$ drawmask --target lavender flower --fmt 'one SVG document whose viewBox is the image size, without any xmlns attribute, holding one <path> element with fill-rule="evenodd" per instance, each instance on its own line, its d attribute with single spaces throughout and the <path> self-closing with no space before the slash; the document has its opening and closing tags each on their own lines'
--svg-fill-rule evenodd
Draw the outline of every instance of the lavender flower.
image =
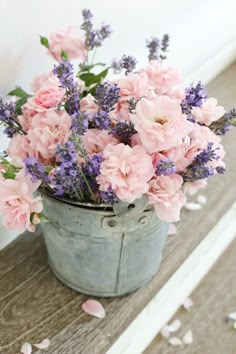
<svg viewBox="0 0 236 354">
<path fill-rule="evenodd" d="M 103 160 L 101 152 L 87 157 L 86 161 L 83 166 L 83 173 L 87 180 L 90 185 L 91 189 L 95 192 L 99 189 L 98 185 L 96 181 L 96 177 L 100 174 L 100 170 L 101 164 Z"/>
<path fill-rule="evenodd" d="M 12 102 L 8 102 L 4 103 L 3 99 L 0 95 L 0 123 L 2 123 L 7 126 L 3 132 L 8 136 L 6 137 L 12 138 L 14 134 L 19 133 L 24 133 L 24 132 L 18 120 L 17 116 L 16 107 L 16 103 L 11 101 Z"/>
<path fill-rule="evenodd" d="M 206 90 L 199 80 L 199 82 L 194 88 L 193 84 L 188 88 L 185 89 L 185 94 L 186 94 L 185 98 L 181 103 L 181 105 L 183 113 L 187 114 L 191 114 L 191 111 L 192 107 L 201 107 L 207 98 L 207 94 Z"/>
<path fill-rule="evenodd" d="M 192 182 L 201 179 L 205 179 L 214 175 L 215 174 L 215 170 L 219 173 L 214 167 L 207 165 L 208 163 L 213 161 L 215 160 L 219 160 L 219 156 L 215 153 L 218 148 L 214 149 L 213 148 L 213 143 L 209 142 L 207 148 L 204 149 L 194 158 L 193 162 L 189 165 L 184 173 L 182 173 L 182 176 L 185 182 Z M 221 170 L 221 173 L 223 173 L 223 170 Z"/>
<path fill-rule="evenodd" d="M 72 132 L 82 135 L 86 131 L 88 127 L 88 117 L 80 112 L 80 101 L 78 84 L 74 78 L 74 70 L 72 64 L 66 60 L 62 60 L 58 66 L 54 66 L 53 72 L 58 78 L 60 82 L 62 87 L 66 89 L 66 101 L 65 106 L 66 110 L 72 119 Z"/>
<path fill-rule="evenodd" d="M 171 159 L 167 158 L 164 158 L 159 161 L 156 168 L 156 175 L 159 176 L 164 175 L 168 175 L 172 174 L 176 172 L 176 167 Z"/>
<path fill-rule="evenodd" d="M 111 125 L 110 117 L 108 112 L 104 111 L 101 110 L 93 116 L 93 122 L 96 128 L 100 129 L 101 130 L 107 130 Z"/>
<path fill-rule="evenodd" d="M 43 164 L 38 161 L 37 158 L 33 157 L 28 157 L 24 160 L 25 166 L 25 171 L 26 175 L 31 175 L 31 178 L 32 182 L 36 182 L 40 180 L 41 180 L 46 183 L 50 182 L 49 181 L 49 179 L 45 172 Z"/>
<path fill-rule="evenodd" d="M 231 126 L 236 126 L 236 109 L 232 109 L 227 113 L 225 113 L 223 117 L 216 121 L 212 123 L 209 127 L 216 135 L 224 135 L 233 127 Z"/>
<path fill-rule="evenodd" d="M 120 71 L 122 70 L 122 59 L 113 59 L 111 63 L 111 68 L 114 70 L 112 71 L 116 74 L 121 72 Z"/>
<path fill-rule="evenodd" d="M 149 50 L 149 54 L 148 57 L 149 61 L 154 60 L 161 62 L 166 59 L 166 55 L 164 54 L 168 51 L 169 43 L 169 35 L 167 34 L 165 34 L 162 39 L 163 40 L 160 40 L 156 37 L 152 37 L 151 39 L 146 41 L 146 46 Z"/>
<path fill-rule="evenodd" d="M 136 58 L 132 56 L 126 56 L 125 54 L 122 58 L 121 65 L 121 67 L 125 69 L 126 70 L 125 73 L 126 75 L 134 70 L 136 66 L 137 62 Z"/>
<path fill-rule="evenodd" d="M 99 85 L 96 90 L 95 98 L 101 109 L 107 112 L 108 112 L 113 110 L 115 105 L 119 100 L 120 96 L 119 97 L 120 89 L 117 84 L 111 84 L 107 82 L 104 83 Z"/>
<path fill-rule="evenodd" d="M 106 190 L 108 191 L 100 191 L 100 195 L 102 202 L 109 204 L 110 204 L 114 205 L 112 204 L 118 203 L 119 200 L 118 199 L 115 195 L 114 192 L 113 192 L 111 187 L 110 187 Z"/>
<path fill-rule="evenodd" d="M 93 16 L 90 10 L 86 9 L 82 10 L 83 22 L 81 28 L 81 29 L 85 31 L 86 40 L 86 44 L 87 50 L 92 50 L 97 47 L 101 46 L 104 40 L 109 37 L 111 33 L 111 29 L 109 25 L 102 25 L 100 29 L 93 29 L 92 18 Z"/>
<path fill-rule="evenodd" d="M 131 137 L 136 133 L 137 133 L 132 122 L 124 121 L 120 122 L 119 121 L 113 129 L 111 129 L 110 134 L 114 136 L 116 138 L 121 142 L 127 145 L 131 145 Z"/>
</svg>

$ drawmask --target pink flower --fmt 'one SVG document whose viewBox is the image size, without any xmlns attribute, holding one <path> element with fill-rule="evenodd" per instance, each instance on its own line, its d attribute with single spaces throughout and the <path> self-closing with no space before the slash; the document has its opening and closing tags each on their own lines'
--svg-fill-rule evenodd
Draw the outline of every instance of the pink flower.
<svg viewBox="0 0 236 354">
<path fill-rule="evenodd" d="M 108 145 L 105 149 L 103 153 L 104 160 L 101 165 L 100 174 L 97 178 L 97 181 L 100 186 L 100 190 L 106 191 L 110 186 L 120 200 L 130 203 L 141 196 L 148 191 L 148 182 L 154 174 L 154 169 L 152 165 L 152 160 L 150 156 L 146 154 L 145 150 L 140 146 L 131 147 L 122 143 L 115 145 Z"/>
<path fill-rule="evenodd" d="M 57 31 L 50 34 L 49 49 L 49 54 L 50 54 L 59 61 L 61 60 L 61 53 L 63 49 L 66 52 L 69 60 L 74 59 L 78 59 L 83 62 L 85 59 L 87 54 L 85 40 L 85 36 L 80 34 L 75 26 L 71 26 L 65 29 Z"/>
<path fill-rule="evenodd" d="M 29 156 L 30 148 L 30 141 L 27 135 L 15 134 L 10 141 L 10 143 L 7 150 L 6 151 L 8 155 L 12 160 L 12 163 L 17 166 L 22 167 L 24 166 L 24 159 Z"/>
<path fill-rule="evenodd" d="M 219 119 L 224 115 L 225 111 L 225 109 L 221 106 L 217 106 L 217 100 L 214 98 L 208 98 L 203 104 L 201 108 L 197 107 L 193 107 L 191 112 L 193 115 L 196 122 L 200 122 L 208 126 L 213 122 L 218 120 Z"/>
<path fill-rule="evenodd" d="M 131 120 L 134 124 L 136 129 L 139 134 L 142 144 L 148 153 L 153 153 L 169 149 L 174 146 L 181 143 L 181 139 L 187 135 L 192 130 L 192 125 L 182 113 L 179 101 L 172 99 L 167 96 L 159 96 L 151 101 L 144 98 L 139 101 L 136 106 L 135 113 L 130 115 Z"/>
<path fill-rule="evenodd" d="M 108 131 L 104 130 L 92 129 L 88 129 L 82 137 L 82 140 L 85 148 L 88 154 L 92 154 L 102 152 L 108 144 L 114 145 L 117 144 L 117 140 L 111 135 L 110 135 Z"/>
<path fill-rule="evenodd" d="M 59 88 L 60 84 L 59 79 L 53 73 L 53 72 L 48 73 L 50 74 L 43 74 L 36 76 L 31 85 L 31 89 L 36 93 L 38 91 L 43 87 L 54 87 Z"/>
<path fill-rule="evenodd" d="M 34 225 L 31 224 L 30 217 L 33 212 L 37 214 L 41 212 L 43 208 L 42 201 L 42 197 L 33 197 L 33 192 L 38 188 L 41 182 L 32 183 L 29 176 L 25 177 L 25 171 L 23 170 L 17 175 L 15 180 L 9 179 L 4 180 L 0 180 L 0 212 L 3 217 L 3 225 L 12 231 L 17 231 L 21 233 L 27 229 L 30 231 L 34 229 Z"/>
<path fill-rule="evenodd" d="M 175 86 L 183 83 L 182 77 L 181 76 L 178 71 L 171 67 L 165 68 L 160 65 L 158 61 L 154 60 L 149 63 L 149 64 L 146 68 L 141 70 L 141 73 L 145 73 L 147 76 L 150 84 L 154 87 L 156 94 L 161 95 L 168 95 L 171 97 L 175 98 L 176 96 L 176 91 L 172 88 Z M 180 94 L 181 91 L 178 91 L 178 96 L 182 97 Z"/>
<path fill-rule="evenodd" d="M 147 194 L 150 205 L 154 205 L 157 215 L 161 220 L 169 222 L 174 222 L 179 220 L 179 216 L 181 208 L 186 203 L 186 198 L 181 189 L 183 182 L 183 180 L 181 176 L 177 174 L 173 174 L 166 176 L 162 176 L 156 177 L 149 182 L 149 190 Z"/>
<path fill-rule="evenodd" d="M 43 112 L 51 108 L 55 108 L 57 105 L 63 101 L 65 93 L 65 90 L 58 87 L 52 86 L 44 86 L 38 90 L 35 95 L 35 96 L 29 98 L 24 106 L 24 107 L 37 112 Z"/>
<path fill-rule="evenodd" d="M 120 115 L 122 119 L 129 120 L 129 105 L 128 101 L 132 98 L 136 98 L 137 99 L 141 97 L 149 97 L 149 98 L 153 96 L 153 92 L 147 80 L 147 79 L 146 75 L 142 74 L 135 73 L 131 73 L 126 76 L 116 81 L 120 89 L 120 97 L 119 101 L 117 105 L 117 109 L 113 112 L 116 114 Z"/>
<path fill-rule="evenodd" d="M 98 112 L 99 108 L 98 104 L 95 102 L 94 97 L 90 94 L 88 94 L 88 95 L 81 99 L 80 102 L 80 108 L 81 112 L 92 113 L 94 114 Z"/>
<path fill-rule="evenodd" d="M 204 179 L 200 180 L 199 180 L 192 182 L 185 182 L 183 186 L 183 192 L 186 194 L 193 195 L 197 193 L 199 189 L 205 188 L 207 184 L 207 181 Z"/>
<path fill-rule="evenodd" d="M 22 115 L 20 115 L 19 114 L 18 119 L 24 131 L 26 132 L 31 128 L 32 124 L 33 117 L 39 112 L 37 112 L 35 111 L 27 108 L 23 108 L 22 111 Z"/>
</svg>

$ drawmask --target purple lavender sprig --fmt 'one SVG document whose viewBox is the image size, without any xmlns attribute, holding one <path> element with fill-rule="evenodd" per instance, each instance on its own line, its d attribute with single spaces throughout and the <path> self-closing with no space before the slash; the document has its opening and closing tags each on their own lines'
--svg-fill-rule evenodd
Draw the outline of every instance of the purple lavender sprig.
<svg viewBox="0 0 236 354">
<path fill-rule="evenodd" d="M 194 86 L 193 84 L 189 87 L 185 89 L 185 98 L 181 103 L 182 112 L 186 114 L 191 115 L 191 111 L 192 107 L 201 107 L 208 97 L 207 92 L 205 88 L 199 80 L 198 85 Z"/>
<path fill-rule="evenodd" d="M 97 154 L 91 155 L 87 157 L 86 162 L 84 163 L 82 167 L 83 173 L 87 180 L 90 186 L 94 193 L 95 195 L 99 188 L 99 187 L 96 181 L 96 177 L 100 174 L 100 169 L 103 158 L 101 153 L 99 153 Z"/>
<path fill-rule="evenodd" d="M 111 68 L 112 68 L 114 73 L 117 74 L 121 72 L 122 68 L 122 59 L 113 59 L 111 63 Z"/>
<path fill-rule="evenodd" d="M 127 145 L 131 145 L 131 139 L 134 134 L 138 132 L 134 129 L 134 124 L 131 122 L 125 121 L 121 121 L 116 124 L 114 128 L 111 129 L 110 134 L 112 135 L 121 142 Z"/>
<path fill-rule="evenodd" d="M 120 89 L 117 84 L 113 84 L 106 82 L 97 86 L 95 97 L 96 101 L 103 111 L 109 112 L 113 110 L 115 105 L 119 100 L 120 97 L 119 92 L 120 94 Z"/>
<path fill-rule="evenodd" d="M 0 95 L 0 123 L 4 124 L 6 127 L 3 132 L 8 136 L 6 137 L 12 138 L 14 134 L 18 133 L 23 134 L 25 134 L 21 125 L 18 120 L 17 115 L 18 117 L 16 110 L 16 103 L 11 101 L 12 102 L 8 102 L 4 103 L 3 99 Z"/>
<path fill-rule="evenodd" d="M 134 70 L 136 66 L 138 61 L 137 61 L 135 57 L 131 56 L 123 55 L 122 59 L 121 60 L 121 68 L 125 69 L 125 73 L 126 75 L 133 71 Z"/>
<path fill-rule="evenodd" d="M 176 167 L 171 159 L 167 158 L 163 158 L 165 159 L 161 159 L 157 164 L 156 170 L 156 174 L 157 176 L 166 175 L 164 176 L 172 174 L 176 172 Z"/>
<path fill-rule="evenodd" d="M 164 34 L 163 38 L 160 41 L 160 39 L 156 37 L 152 37 L 151 39 L 146 41 L 146 46 L 149 50 L 149 54 L 148 57 L 149 61 L 154 60 L 161 62 L 166 59 L 166 52 L 168 51 L 169 43 L 169 36 L 168 34 Z"/>
<path fill-rule="evenodd" d="M 81 28 L 81 29 L 85 31 L 86 41 L 86 47 L 88 51 L 93 49 L 102 45 L 104 40 L 109 37 L 112 31 L 111 30 L 110 25 L 103 24 L 100 28 L 101 29 L 94 29 L 93 26 L 92 20 L 93 16 L 91 11 L 87 9 L 82 10 L 83 22 Z"/>
<path fill-rule="evenodd" d="M 46 173 L 44 168 L 43 164 L 39 162 L 37 158 L 33 157 L 28 157 L 24 160 L 25 166 L 25 174 L 27 175 L 31 175 L 31 179 L 33 183 L 34 183 L 41 180 L 43 184 L 44 183 L 49 183 L 49 178 Z"/>
<path fill-rule="evenodd" d="M 232 109 L 227 113 L 225 113 L 223 117 L 216 121 L 212 123 L 209 127 L 216 135 L 224 135 L 234 126 L 236 126 L 236 109 Z"/>
<path fill-rule="evenodd" d="M 100 191 L 100 197 L 102 202 L 113 205 L 113 204 L 118 203 L 119 200 L 118 199 L 114 193 L 111 187 L 110 187 L 106 190 L 108 191 Z"/>
<path fill-rule="evenodd" d="M 213 143 L 209 142 L 206 148 L 201 151 L 194 159 L 192 163 L 187 167 L 185 172 L 182 173 L 182 175 L 184 182 L 192 182 L 197 180 L 209 178 L 215 174 L 215 171 L 219 173 L 223 173 L 224 171 L 218 169 L 208 165 L 209 161 L 210 162 L 219 160 L 219 156 L 216 154 L 216 150 L 219 148 L 213 149 Z"/>
</svg>

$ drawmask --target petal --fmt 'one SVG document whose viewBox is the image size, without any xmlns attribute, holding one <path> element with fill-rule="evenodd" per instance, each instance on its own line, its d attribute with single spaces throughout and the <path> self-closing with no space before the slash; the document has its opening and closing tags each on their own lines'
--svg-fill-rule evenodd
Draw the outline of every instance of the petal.
<svg viewBox="0 0 236 354">
<path fill-rule="evenodd" d="M 29 343 L 27 342 L 23 344 L 21 348 L 21 353 L 26 354 L 31 354 L 32 352 L 32 345 Z"/>
<path fill-rule="evenodd" d="M 50 344 L 50 340 L 49 339 L 45 339 L 43 340 L 39 343 L 37 344 L 33 344 L 36 348 L 41 349 L 46 349 L 48 348 Z"/>
<path fill-rule="evenodd" d="M 187 203 L 183 206 L 188 210 L 193 211 L 200 210 L 202 207 L 200 204 L 192 202 L 188 202 L 190 203 Z"/>
<path fill-rule="evenodd" d="M 169 339 L 168 342 L 170 344 L 173 346 L 181 346 L 183 344 L 182 340 L 176 337 L 173 337 Z"/>
<path fill-rule="evenodd" d="M 187 345 L 188 345 L 192 344 L 193 340 L 193 335 L 191 330 L 188 330 L 184 335 L 182 339 L 183 343 Z"/>
<path fill-rule="evenodd" d="M 86 313 L 96 317 L 101 318 L 101 319 L 105 317 L 105 311 L 101 303 L 95 300 L 89 299 L 82 304 L 82 308 L 85 313 L 86 311 Z"/>
<path fill-rule="evenodd" d="M 184 299 L 183 303 L 182 301 L 182 306 L 187 310 L 189 311 L 193 306 L 193 303 L 192 299 L 188 297 L 189 298 Z"/>
<path fill-rule="evenodd" d="M 163 336 L 161 337 L 168 338 L 170 337 L 170 332 L 167 324 L 166 326 L 165 326 L 161 329 L 160 334 Z"/>
<path fill-rule="evenodd" d="M 234 313 L 230 313 L 227 317 L 227 319 L 234 321 L 236 321 L 236 312 L 232 312 Z"/>
<path fill-rule="evenodd" d="M 197 198 L 197 202 L 203 205 L 207 203 L 207 197 L 204 195 L 198 195 Z"/>
<path fill-rule="evenodd" d="M 170 223 L 168 232 L 168 236 L 170 236 L 175 235 L 177 231 L 176 227 L 174 223 Z"/>
<path fill-rule="evenodd" d="M 177 319 L 173 321 L 168 327 L 169 331 L 172 333 L 177 331 L 181 326 L 181 321 Z"/>
</svg>

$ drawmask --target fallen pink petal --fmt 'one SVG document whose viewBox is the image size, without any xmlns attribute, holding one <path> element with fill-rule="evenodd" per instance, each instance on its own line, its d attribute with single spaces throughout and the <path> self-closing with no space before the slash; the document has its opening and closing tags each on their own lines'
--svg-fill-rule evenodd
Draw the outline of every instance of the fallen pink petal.
<svg viewBox="0 0 236 354">
<path fill-rule="evenodd" d="M 227 317 L 228 320 L 231 321 L 236 321 L 236 312 L 231 312 L 233 313 L 230 313 Z"/>
<path fill-rule="evenodd" d="M 168 234 L 168 236 L 171 236 L 176 234 L 177 230 L 175 224 L 171 223 L 169 227 Z"/>
<path fill-rule="evenodd" d="M 176 337 L 173 337 L 169 339 L 168 342 L 170 344 L 173 346 L 181 346 L 183 344 L 182 340 Z"/>
<path fill-rule="evenodd" d="M 182 306 L 187 310 L 189 311 L 193 306 L 193 302 L 191 298 L 189 297 L 183 300 L 185 301 L 182 302 Z"/>
<path fill-rule="evenodd" d="M 173 321 L 168 327 L 169 331 L 172 333 L 177 331 L 181 326 L 181 321 L 177 319 Z"/>
<path fill-rule="evenodd" d="M 197 200 L 197 202 L 203 205 L 205 205 L 207 202 L 207 197 L 204 195 L 198 195 Z"/>
<path fill-rule="evenodd" d="M 189 345 L 193 343 L 193 335 L 191 330 L 188 330 L 184 335 L 182 339 L 182 340 L 185 345 Z"/>
<path fill-rule="evenodd" d="M 161 329 L 160 333 L 162 337 L 168 339 L 170 336 L 169 326 L 167 325 L 166 325 Z"/>
<path fill-rule="evenodd" d="M 105 311 L 101 303 L 96 300 L 89 299 L 82 304 L 82 308 L 85 313 L 86 311 L 86 313 L 101 319 L 105 317 Z"/>
<path fill-rule="evenodd" d="M 48 348 L 50 344 L 50 340 L 49 339 L 45 339 L 43 340 L 39 343 L 37 344 L 33 344 L 36 348 L 41 349 L 46 349 Z"/>
<path fill-rule="evenodd" d="M 202 207 L 203 206 L 197 203 L 191 202 L 187 203 L 183 206 L 188 210 L 191 211 L 196 211 L 201 209 Z"/>
<path fill-rule="evenodd" d="M 31 354 L 32 352 L 32 345 L 29 343 L 27 342 L 23 344 L 21 348 L 21 353 L 24 354 Z"/>
</svg>

